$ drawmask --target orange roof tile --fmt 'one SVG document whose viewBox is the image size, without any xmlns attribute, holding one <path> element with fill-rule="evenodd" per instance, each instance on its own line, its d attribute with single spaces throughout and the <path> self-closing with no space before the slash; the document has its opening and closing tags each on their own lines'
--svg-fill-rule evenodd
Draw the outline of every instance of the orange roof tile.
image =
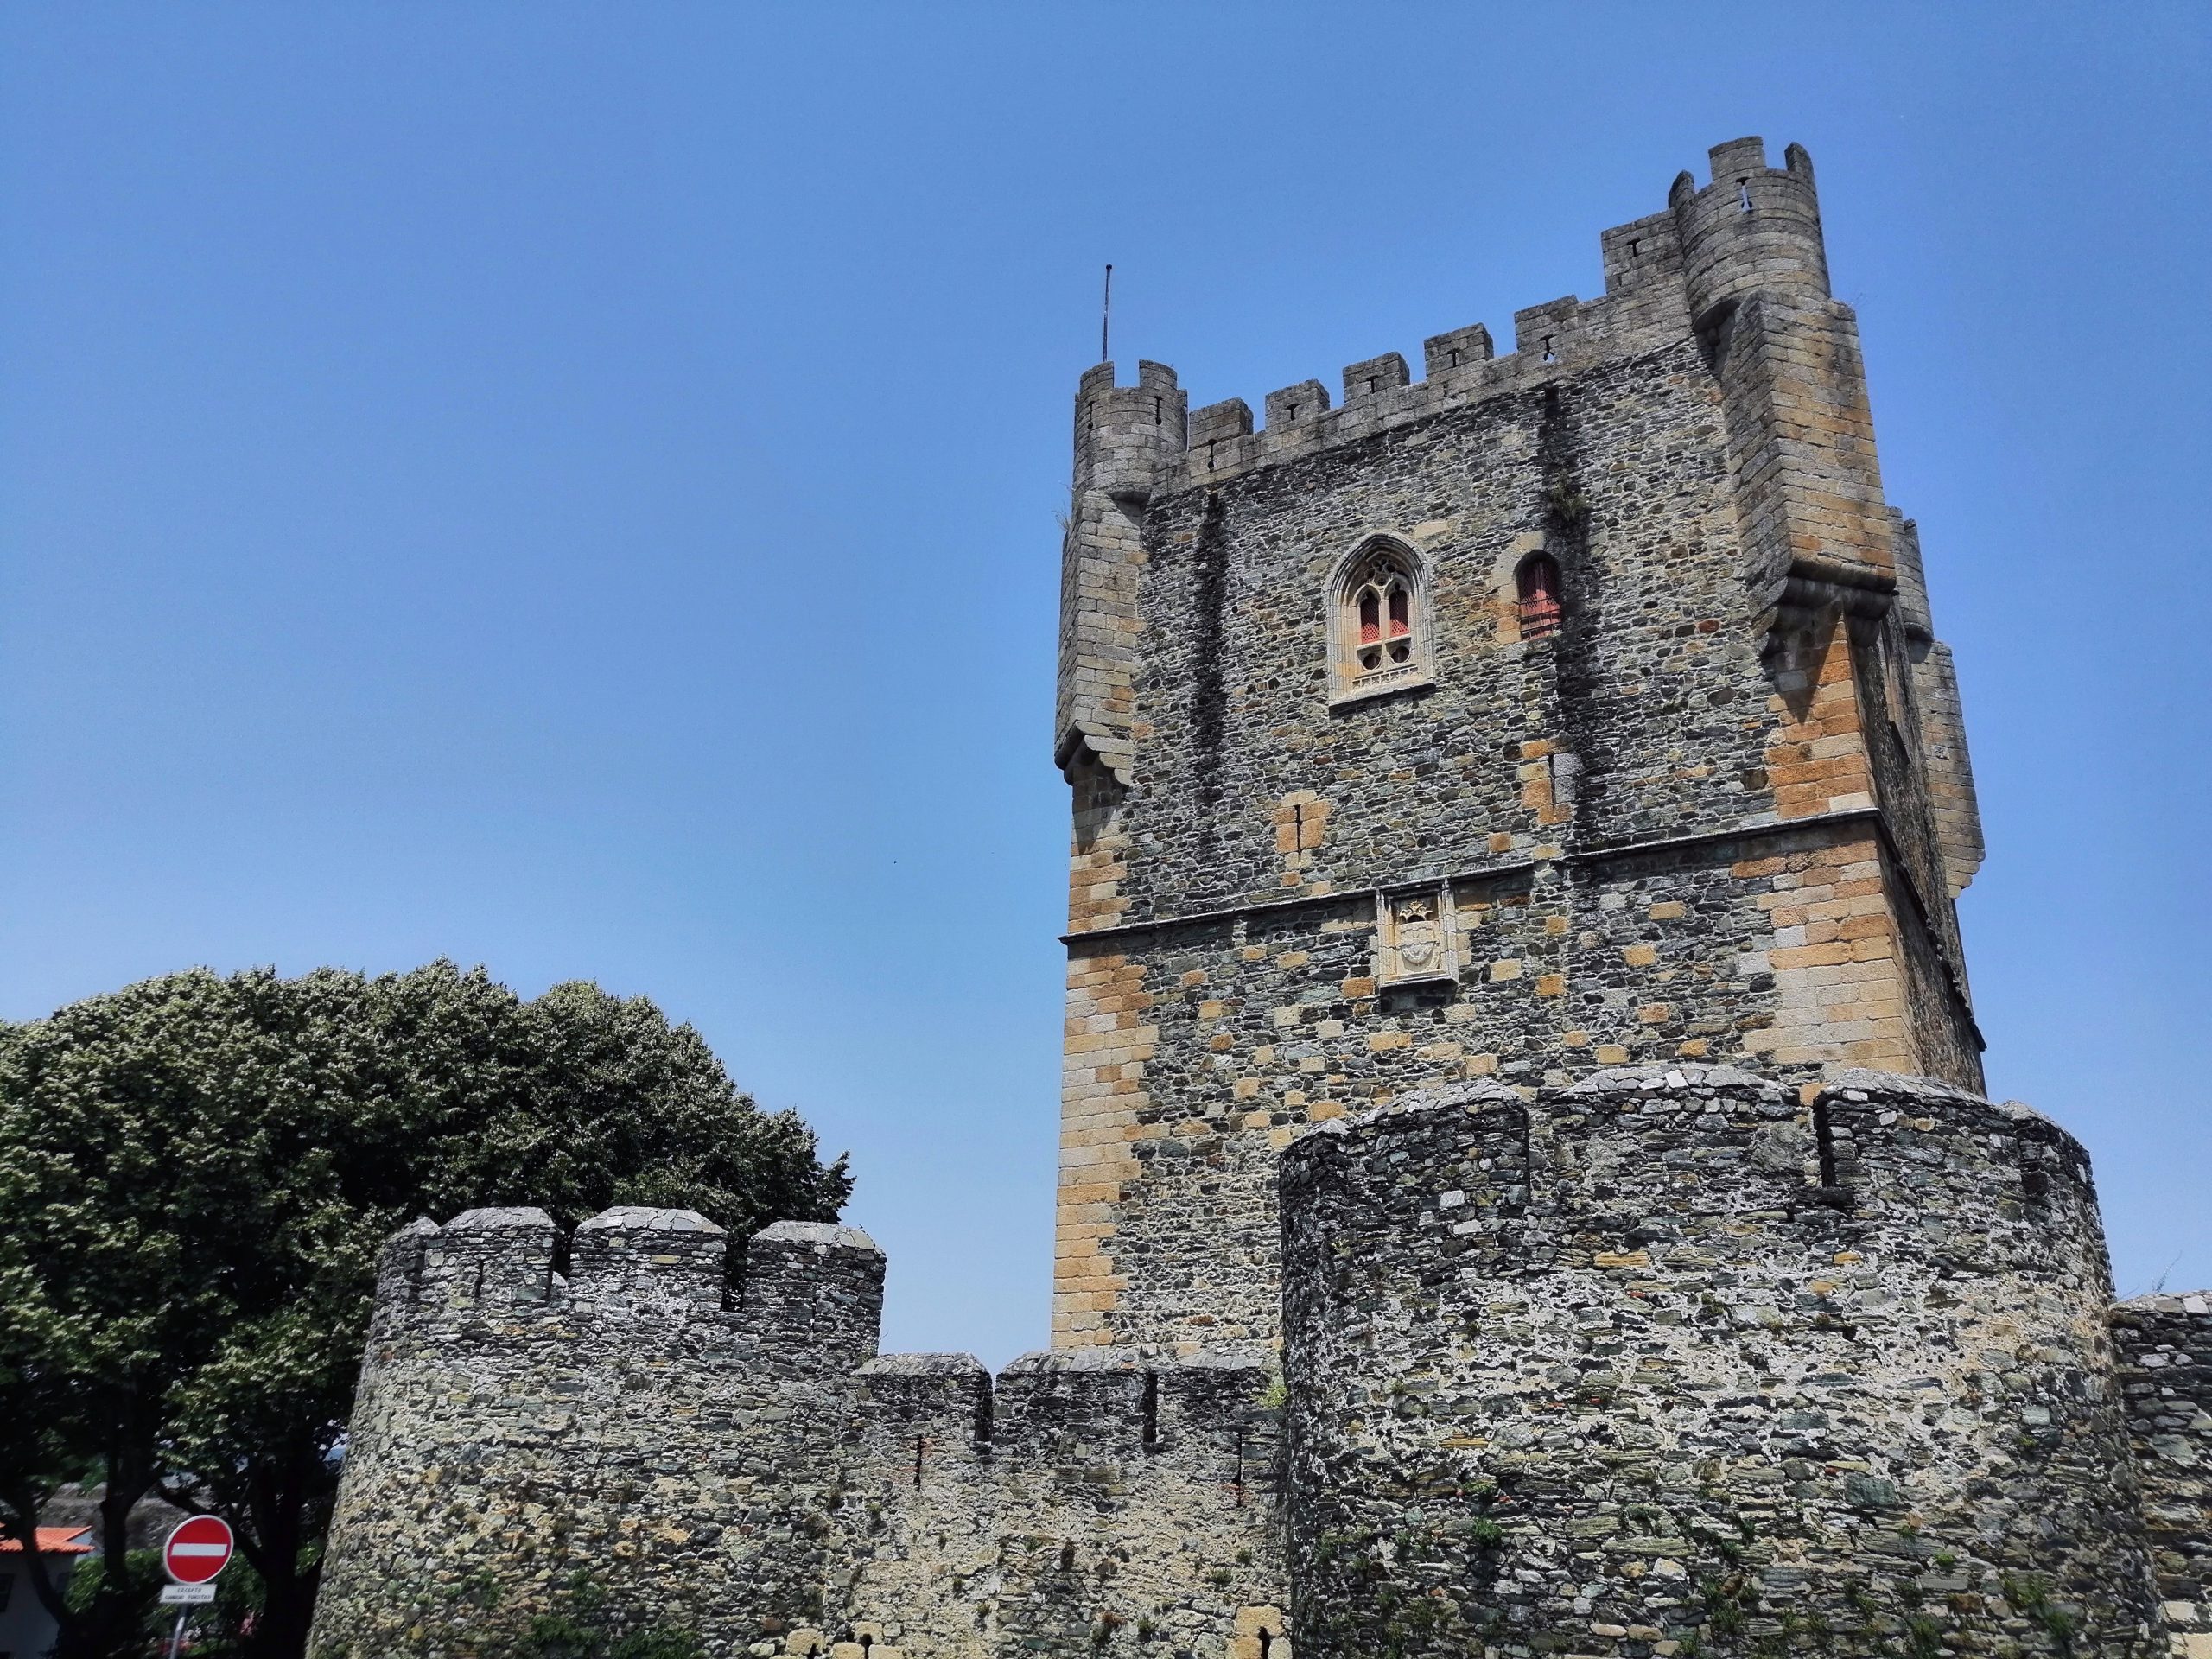
<svg viewBox="0 0 2212 1659">
<path fill-rule="evenodd" d="M 41 1527 L 35 1529 L 38 1549 L 41 1554 L 83 1554 L 92 1553 L 92 1547 L 86 1540 L 90 1529 L 62 1527 Z M 0 1553 L 22 1553 L 21 1541 L 12 1537 L 0 1537 Z"/>
</svg>

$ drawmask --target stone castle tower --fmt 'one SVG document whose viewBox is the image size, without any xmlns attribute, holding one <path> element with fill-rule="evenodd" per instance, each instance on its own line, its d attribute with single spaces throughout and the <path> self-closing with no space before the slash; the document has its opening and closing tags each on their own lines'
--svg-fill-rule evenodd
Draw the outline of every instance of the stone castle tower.
<svg viewBox="0 0 2212 1659">
<path fill-rule="evenodd" d="M 1340 407 L 1315 380 L 1269 394 L 1262 431 L 1241 399 L 1185 412 L 1173 370 L 1147 362 L 1127 388 L 1102 364 L 1077 396 L 1075 510 L 1065 554 L 1058 755 L 1076 794 L 1055 1345 L 1271 1338 L 1278 1318 L 1275 1154 L 1300 1129 L 1418 1085 L 1488 1076 L 1515 1085 L 1565 1082 L 1605 1065 L 1681 1059 L 1727 1062 L 1796 1082 L 1847 1065 L 1980 1084 L 1980 1052 L 1953 904 L 1982 849 L 1951 660 L 1933 635 L 1914 527 L 1884 500 L 1853 313 L 1830 296 L 1809 158 L 1794 146 L 1778 171 L 1751 139 L 1715 149 L 1710 184 L 1678 178 L 1666 211 L 1605 232 L 1605 296 L 1522 310 L 1508 357 L 1478 325 L 1427 340 L 1424 382 L 1395 353 L 1344 368 Z"/>
<path fill-rule="evenodd" d="M 856 1229 L 783 1222 L 741 1243 L 690 1211 L 613 1210 L 563 1237 L 541 1211 L 481 1211 L 408 1228 L 387 1246 L 315 1634 L 318 1659 L 476 1655 L 486 1619 L 545 1609 L 578 1569 L 721 1655 L 1195 1659 L 2007 1654 L 2212 1657 L 2212 1298 L 2114 1300 L 2087 1154 L 2024 1106 L 1986 1102 L 1954 903 L 1982 855 L 1955 677 L 1929 619 L 1914 528 L 1884 500 L 1852 314 L 1829 295 L 1809 159 L 1745 139 L 1714 149 L 1709 181 L 1678 178 L 1665 211 L 1604 233 L 1605 296 L 1522 311 L 1509 356 L 1477 325 L 1427 340 L 1423 381 L 1392 354 L 1270 395 L 1189 411 L 1170 369 L 1083 377 L 1064 586 L 1056 756 L 1075 793 L 1053 1345 L 992 1375 L 969 1356 L 878 1353 L 883 1257 Z"/>
</svg>

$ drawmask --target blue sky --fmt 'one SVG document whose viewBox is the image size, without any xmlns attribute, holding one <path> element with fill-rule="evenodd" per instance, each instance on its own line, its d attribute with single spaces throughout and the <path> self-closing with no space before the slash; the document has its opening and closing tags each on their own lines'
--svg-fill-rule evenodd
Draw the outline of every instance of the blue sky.
<svg viewBox="0 0 2212 1659">
<path fill-rule="evenodd" d="M 764 1103 L 798 1106 L 859 1172 L 853 1213 L 893 1254 L 887 1343 L 1005 1357 L 1046 1340 L 1066 803 L 1049 755 L 1058 546 L 1074 378 L 1096 353 L 1099 267 L 1116 263 L 1117 354 L 1172 362 L 1198 403 L 1265 391 L 1459 326 L 1599 286 L 1599 230 L 1661 207 L 1673 175 L 1742 133 L 1806 143 L 1817 162 L 1836 293 L 1859 310 L 1890 499 L 1921 521 L 1938 626 L 1957 651 L 1991 855 L 1962 908 L 1993 1089 L 2050 1110 L 2094 1149 L 2122 1291 L 2212 1283 L 2206 697 L 2211 8 L 1419 6 L 38 5 L 0 10 L 0 1009 L 15 1018 L 171 968 L 480 962 L 524 993 L 586 976 L 694 1021 Z"/>
</svg>

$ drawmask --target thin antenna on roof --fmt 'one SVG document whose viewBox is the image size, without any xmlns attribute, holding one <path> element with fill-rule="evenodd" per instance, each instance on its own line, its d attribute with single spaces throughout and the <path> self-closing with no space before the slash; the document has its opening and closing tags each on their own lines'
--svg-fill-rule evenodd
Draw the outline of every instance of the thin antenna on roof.
<svg viewBox="0 0 2212 1659">
<path fill-rule="evenodd" d="M 1104 290 L 1102 311 L 1102 342 L 1101 362 L 1110 360 L 1110 316 L 1112 264 L 1105 264 Z"/>
</svg>

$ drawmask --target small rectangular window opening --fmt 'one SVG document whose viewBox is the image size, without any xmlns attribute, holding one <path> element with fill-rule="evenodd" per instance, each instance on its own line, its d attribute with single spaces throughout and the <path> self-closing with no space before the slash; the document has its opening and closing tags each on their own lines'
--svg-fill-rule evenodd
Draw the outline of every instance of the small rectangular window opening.
<svg viewBox="0 0 2212 1659">
<path fill-rule="evenodd" d="M 1542 337 L 1542 360 L 1546 362 L 1555 361 L 1555 357 L 1553 348 L 1554 336 L 1548 334 Z"/>
<path fill-rule="evenodd" d="M 1144 1378 L 1141 1408 L 1142 1419 L 1141 1442 L 1144 1451 L 1152 1452 L 1157 1450 L 1159 1435 L 1158 1414 L 1159 1408 L 1159 1389 L 1157 1373 L 1147 1371 Z"/>
<path fill-rule="evenodd" d="M 1563 615 L 1560 575 L 1555 562 L 1548 556 L 1539 554 L 1524 560 L 1516 572 L 1516 582 L 1522 638 L 1530 640 L 1558 632 Z"/>
<path fill-rule="evenodd" d="M 1840 1185 L 1833 1128 L 1826 1102 L 1816 1100 L 1812 1109 L 1818 1168 L 1819 1185 L 1833 1189 Z"/>
<path fill-rule="evenodd" d="M 1739 211 L 1744 213 L 1752 213 L 1752 202 L 1748 188 L 1748 178 L 1738 179 L 1739 196 Z"/>
<path fill-rule="evenodd" d="M 976 1400 L 973 1429 L 973 1442 L 979 1446 L 986 1446 L 994 1439 L 995 1425 L 995 1395 L 989 1389 L 978 1389 Z"/>
</svg>

